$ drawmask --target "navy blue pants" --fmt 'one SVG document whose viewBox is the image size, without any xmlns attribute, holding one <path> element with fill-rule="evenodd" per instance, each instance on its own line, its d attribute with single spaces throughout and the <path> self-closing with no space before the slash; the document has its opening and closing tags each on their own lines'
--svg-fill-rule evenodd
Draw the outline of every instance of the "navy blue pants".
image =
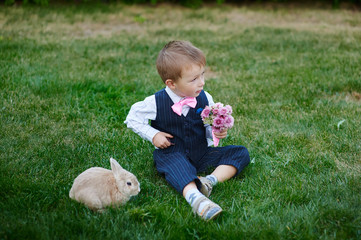
<svg viewBox="0 0 361 240">
<path fill-rule="evenodd" d="M 236 176 L 249 164 L 250 160 L 248 150 L 243 146 L 230 145 L 223 147 L 208 147 L 206 153 L 202 158 L 195 162 L 188 158 L 185 153 L 179 152 L 163 153 L 161 149 L 156 149 L 153 153 L 153 155 L 157 171 L 161 174 L 165 174 L 165 179 L 181 194 L 182 194 L 184 187 L 194 180 L 198 188 L 200 188 L 200 182 L 196 173 L 205 172 L 220 165 L 229 165 L 234 166 L 237 170 Z"/>
</svg>

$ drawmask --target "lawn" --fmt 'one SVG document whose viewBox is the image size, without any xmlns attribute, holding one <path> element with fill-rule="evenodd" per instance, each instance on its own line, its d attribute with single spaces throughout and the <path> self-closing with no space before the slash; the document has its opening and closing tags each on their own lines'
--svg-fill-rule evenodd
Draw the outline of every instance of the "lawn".
<svg viewBox="0 0 361 240">
<path fill-rule="evenodd" d="M 0 9 L 0 239 L 361 239 L 361 14 L 357 11 L 271 5 L 265 6 L 209 6 L 196 10 L 166 5 L 159 6 L 85 5 L 73 6 L 58 5 L 50 7 L 13 6 Z M 156 56 L 165 43 L 174 39 L 189 40 L 204 51 L 207 57 L 206 90 L 218 101 L 232 105 L 234 110 L 235 125 L 221 145 L 235 144 L 247 146 L 252 162 L 239 177 L 216 186 L 210 198 L 224 208 L 224 213 L 213 222 L 204 222 L 194 215 L 185 200 L 156 172 L 152 159 L 153 146 L 129 130 L 123 122 L 132 104 L 164 87 L 155 69 Z M 119 209 L 109 209 L 103 214 L 95 213 L 67 197 L 75 176 L 91 166 L 110 168 L 109 157 L 117 159 L 122 166 L 135 174 L 141 183 L 141 193 Z"/>
</svg>

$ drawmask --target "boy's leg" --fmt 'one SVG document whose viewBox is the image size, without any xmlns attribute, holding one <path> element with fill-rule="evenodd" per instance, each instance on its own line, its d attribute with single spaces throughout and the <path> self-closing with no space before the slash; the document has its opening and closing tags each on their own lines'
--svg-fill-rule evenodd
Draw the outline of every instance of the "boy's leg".
<svg viewBox="0 0 361 240">
<path fill-rule="evenodd" d="M 218 181 L 221 182 L 225 181 L 239 174 L 249 163 L 249 154 L 247 149 L 243 146 L 239 146 L 229 145 L 231 146 L 213 148 L 209 148 L 207 153 L 205 155 L 199 162 L 197 171 L 206 171 L 210 167 L 216 167 L 212 174 L 205 177 L 201 177 L 200 180 L 202 184 L 201 191 L 203 193 L 207 196 L 209 196 L 212 190 L 212 188 Z"/>
<path fill-rule="evenodd" d="M 186 194 L 189 190 L 194 189 L 198 189 L 194 181 L 192 181 L 192 182 L 185 186 L 183 190 L 183 193 L 182 193 L 185 198 L 186 196 Z"/>
<path fill-rule="evenodd" d="M 231 165 L 220 165 L 209 175 L 205 177 L 199 177 L 199 179 L 202 185 L 200 190 L 205 196 L 209 197 L 211 193 L 213 188 L 218 182 L 222 182 L 227 180 L 233 177 L 237 172 L 237 168 Z"/>
<path fill-rule="evenodd" d="M 156 167 L 157 171 L 161 174 L 164 174 L 165 178 L 170 185 L 174 188 L 181 194 L 183 193 L 183 190 L 189 182 L 198 181 L 199 188 L 201 183 L 197 180 L 196 169 L 189 161 L 185 155 L 179 152 L 164 154 L 156 149 L 153 154 Z"/>
<path fill-rule="evenodd" d="M 238 169 L 231 165 L 219 165 L 212 173 L 211 175 L 214 175 L 217 179 L 218 182 L 223 182 L 231 178 L 236 175 Z"/>
<path fill-rule="evenodd" d="M 222 209 L 216 204 L 211 201 L 202 194 L 198 190 L 196 183 L 200 186 L 200 182 L 197 177 L 196 173 L 196 169 L 188 160 L 184 154 L 177 152 L 178 153 L 163 154 L 157 150 L 153 153 L 156 166 L 158 172 L 164 174 L 167 181 L 170 184 L 179 192 L 182 194 L 192 207 L 194 213 L 196 213 L 205 220 L 210 220 L 214 218 L 222 212 Z"/>
<path fill-rule="evenodd" d="M 223 177 L 217 181 L 223 181 L 237 175 L 249 164 L 250 160 L 249 154 L 247 149 L 243 146 L 230 145 L 223 147 L 209 147 L 207 152 L 195 165 L 197 168 L 197 172 L 202 172 L 206 171 L 210 168 L 216 167 L 217 171 L 212 172 Z"/>
</svg>

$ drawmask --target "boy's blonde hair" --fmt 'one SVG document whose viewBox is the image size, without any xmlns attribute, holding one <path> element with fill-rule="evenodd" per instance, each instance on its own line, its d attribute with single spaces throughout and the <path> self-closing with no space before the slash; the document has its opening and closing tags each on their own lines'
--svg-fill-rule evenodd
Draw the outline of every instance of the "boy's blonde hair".
<svg viewBox="0 0 361 240">
<path fill-rule="evenodd" d="M 168 79 L 175 81 L 182 77 L 182 72 L 185 68 L 190 67 L 193 63 L 201 67 L 206 65 L 206 61 L 205 56 L 201 50 L 197 48 L 187 41 L 171 41 L 165 45 L 163 49 L 159 53 L 156 64 L 158 72 L 164 83 Z"/>
</svg>

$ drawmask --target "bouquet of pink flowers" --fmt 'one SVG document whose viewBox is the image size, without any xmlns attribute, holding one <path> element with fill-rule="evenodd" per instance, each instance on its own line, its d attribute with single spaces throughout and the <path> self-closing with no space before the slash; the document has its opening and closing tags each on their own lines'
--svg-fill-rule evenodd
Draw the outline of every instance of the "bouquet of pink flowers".
<svg viewBox="0 0 361 240">
<path fill-rule="evenodd" d="M 213 138 L 214 146 L 218 146 L 219 142 L 219 139 L 215 137 L 214 133 L 217 132 L 221 132 L 226 129 L 233 127 L 234 122 L 234 118 L 231 116 L 232 112 L 232 107 L 229 105 L 224 106 L 222 103 L 215 103 L 212 107 L 206 106 L 201 113 L 201 117 L 204 123 L 212 126 L 212 134 Z"/>
</svg>

